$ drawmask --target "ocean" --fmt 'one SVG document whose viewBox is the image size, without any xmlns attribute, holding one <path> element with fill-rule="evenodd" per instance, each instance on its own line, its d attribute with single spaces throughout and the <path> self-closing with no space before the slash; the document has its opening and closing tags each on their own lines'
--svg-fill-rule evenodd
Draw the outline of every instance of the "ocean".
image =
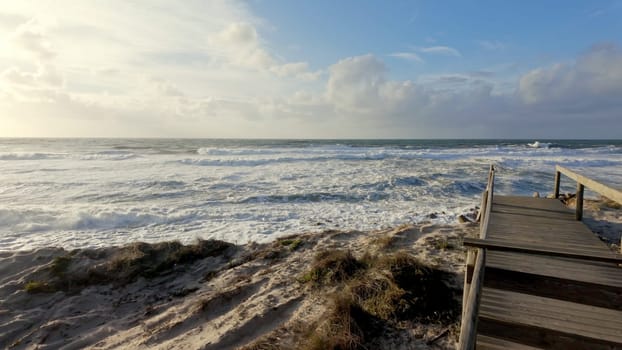
<svg viewBox="0 0 622 350">
<path fill-rule="evenodd" d="M 227 140 L 205 139 L 0 139 L 0 250 L 19 250 L 58 245 L 67 249 L 118 245 L 139 240 L 149 242 L 172 240 L 190 242 L 198 238 L 214 238 L 236 243 L 265 242 L 288 234 L 331 229 L 374 230 L 421 222 L 455 223 L 459 215 L 472 212 L 479 203 L 490 163 L 497 166 L 496 193 L 530 195 L 535 192 L 545 195 L 552 192 L 555 164 L 565 165 L 612 184 L 622 184 L 622 140 L 341 140 Z M 574 192 L 574 183 L 566 178 L 562 180 L 562 191 Z"/>
</svg>

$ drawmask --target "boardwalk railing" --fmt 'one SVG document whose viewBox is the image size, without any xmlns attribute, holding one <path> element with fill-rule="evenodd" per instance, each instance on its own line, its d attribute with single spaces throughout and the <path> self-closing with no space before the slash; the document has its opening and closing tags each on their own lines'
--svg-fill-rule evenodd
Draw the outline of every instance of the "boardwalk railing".
<svg viewBox="0 0 622 350">
<path fill-rule="evenodd" d="M 468 280 L 468 273 L 465 272 L 465 280 L 463 296 L 463 305 L 461 326 L 458 350 L 474 349 L 477 336 L 477 327 L 478 313 L 484 276 L 484 269 L 486 258 L 486 250 L 482 248 L 478 248 L 474 253 L 471 249 L 467 253 L 467 268 L 474 265 L 471 281 Z M 479 238 L 482 239 L 486 238 L 493 198 L 494 186 L 495 169 L 492 164 L 490 167 L 486 189 L 482 196 L 482 203 L 479 215 L 480 223 L 480 231 Z"/>
<path fill-rule="evenodd" d="M 557 165 L 555 174 L 554 197 L 559 198 L 560 179 L 560 175 L 563 174 L 577 182 L 576 197 L 576 207 L 575 218 L 578 220 L 582 220 L 583 212 L 583 206 L 584 188 L 586 187 L 610 199 L 622 204 L 622 191 L 618 190 L 589 178 L 564 167 Z"/>
</svg>

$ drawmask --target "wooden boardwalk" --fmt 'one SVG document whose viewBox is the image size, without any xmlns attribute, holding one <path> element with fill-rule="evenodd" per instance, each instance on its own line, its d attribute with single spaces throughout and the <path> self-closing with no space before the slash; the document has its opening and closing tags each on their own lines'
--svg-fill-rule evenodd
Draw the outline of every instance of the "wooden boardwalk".
<svg viewBox="0 0 622 350">
<path fill-rule="evenodd" d="M 469 293 L 477 293 L 474 309 L 463 312 L 463 322 L 472 322 L 461 329 L 473 334 L 472 344 L 464 340 L 468 334 L 461 334 L 460 348 L 496 349 L 622 349 L 622 266 L 622 257 L 613 252 L 590 231 L 581 221 L 577 221 L 574 212 L 555 199 L 491 195 L 488 216 L 483 229 L 485 237 L 464 239 L 465 247 L 478 248 L 478 261 L 470 253 L 468 261 L 465 288 L 465 307 Z M 470 282 L 482 284 L 473 288 Z M 479 261 L 482 270 L 476 272 Z"/>
</svg>

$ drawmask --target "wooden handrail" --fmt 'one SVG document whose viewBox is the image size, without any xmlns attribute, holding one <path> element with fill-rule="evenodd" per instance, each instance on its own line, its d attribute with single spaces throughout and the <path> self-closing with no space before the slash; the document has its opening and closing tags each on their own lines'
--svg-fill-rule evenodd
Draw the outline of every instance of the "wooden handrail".
<svg viewBox="0 0 622 350">
<path fill-rule="evenodd" d="M 467 300 L 463 301 L 466 306 L 461 323 L 459 344 L 458 345 L 458 349 L 463 350 L 468 350 L 475 349 L 475 345 L 477 336 L 477 328 L 478 312 L 481 299 L 481 292 L 484 276 L 484 269 L 486 257 L 486 249 L 478 249 L 477 257 L 474 268 L 470 291 Z"/>
<path fill-rule="evenodd" d="M 465 286 L 463 294 L 463 308 L 460 335 L 458 349 L 465 350 L 475 349 L 476 338 L 477 334 L 477 323 L 478 313 L 484 276 L 484 269 L 486 257 L 486 249 L 478 248 L 476 258 L 470 250 L 467 256 L 467 265 L 474 262 L 474 267 L 473 276 L 470 284 L 468 283 L 466 271 L 465 274 Z M 491 164 L 488 177 L 487 186 L 482 199 L 482 206 L 480 210 L 480 239 L 484 239 L 487 234 L 488 227 L 493 198 L 494 186 L 495 168 Z"/>
<path fill-rule="evenodd" d="M 554 192 L 554 197 L 559 198 L 560 176 L 561 173 L 577 182 L 576 205 L 576 209 L 575 216 L 577 220 L 581 220 L 583 213 L 583 200 L 584 188 L 586 187 L 610 199 L 622 204 L 622 191 L 611 187 L 577 173 L 567 168 L 557 165 L 556 166 Z"/>
<path fill-rule="evenodd" d="M 587 252 L 585 253 L 552 249 L 539 247 L 532 244 L 511 242 L 493 239 L 482 239 L 465 237 L 462 244 L 466 247 L 477 248 L 483 248 L 498 251 L 503 251 L 539 255 L 552 256 L 575 259 L 619 264 L 622 263 L 622 256 L 617 255 L 614 253 L 607 250 L 600 254 Z"/>
</svg>

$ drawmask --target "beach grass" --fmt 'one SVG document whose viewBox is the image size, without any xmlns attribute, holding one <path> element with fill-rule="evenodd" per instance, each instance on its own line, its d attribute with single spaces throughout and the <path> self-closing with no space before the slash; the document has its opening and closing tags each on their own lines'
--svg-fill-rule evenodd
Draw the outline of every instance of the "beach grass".
<svg viewBox="0 0 622 350">
<path fill-rule="evenodd" d="M 409 253 L 402 251 L 377 255 L 367 253 L 357 259 L 350 251 L 336 250 L 327 250 L 317 255 L 311 267 L 299 280 L 316 288 L 324 288 L 331 306 L 324 317 L 324 321 L 308 334 L 303 349 L 308 350 L 331 349 L 368 349 L 373 340 L 385 329 L 399 328 L 404 322 L 438 323 L 448 325 L 454 323 L 459 313 L 459 306 L 456 300 L 457 290 L 449 285 L 453 274 L 426 265 Z"/>
<path fill-rule="evenodd" d="M 204 258 L 218 256 L 235 247 L 233 244 L 216 240 L 197 240 L 194 244 L 184 245 L 177 241 L 150 244 L 141 242 L 129 244 L 116 249 L 100 250 L 84 250 L 80 252 L 71 252 L 54 258 L 48 267 L 47 274 L 43 274 L 39 281 L 32 281 L 24 285 L 24 291 L 31 293 L 49 293 L 59 291 L 76 292 L 88 286 L 100 284 L 109 284 L 122 285 L 133 282 L 139 277 L 154 278 L 168 273 L 177 267 L 187 265 Z"/>
</svg>

